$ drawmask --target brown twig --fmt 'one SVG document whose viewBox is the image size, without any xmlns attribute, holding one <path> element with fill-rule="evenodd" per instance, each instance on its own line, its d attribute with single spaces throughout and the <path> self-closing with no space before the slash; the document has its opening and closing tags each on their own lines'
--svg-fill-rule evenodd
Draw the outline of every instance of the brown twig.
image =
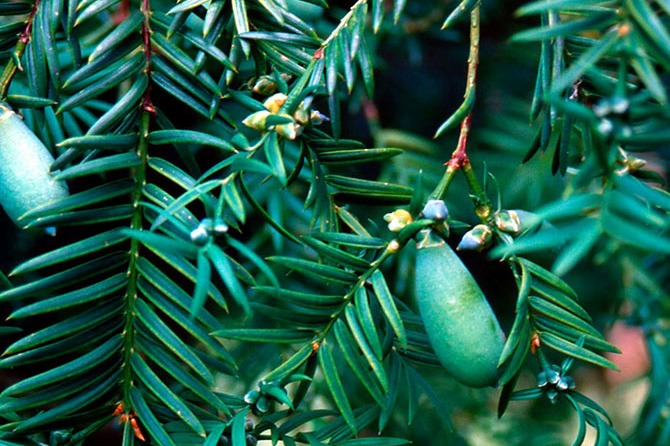
<svg viewBox="0 0 670 446">
<path fill-rule="evenodd" d="M 457 147 L 450 159 L 445 165 L 450 166 L 454 171 L 463 167 L 464 165 L 469 163 L 469 159 L 467 153 L 467 144 L 470 131 L 472 111 L 470 112 L 462 122 Z"/>
</svg>

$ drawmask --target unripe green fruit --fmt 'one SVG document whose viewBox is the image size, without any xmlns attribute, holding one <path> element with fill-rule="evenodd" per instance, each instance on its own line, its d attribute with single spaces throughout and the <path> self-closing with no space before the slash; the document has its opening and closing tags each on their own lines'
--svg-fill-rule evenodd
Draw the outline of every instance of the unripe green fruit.
<svg viewBox="0 0 670 446">
<path fill-rule="evenodd" d="M 423 241 L 417 245 L 416 262 L 416 296 L 429 340 L 440 361 L 449 374 L 459 382 L 472 387 L 483 387 L 494 385 L 499 375 L 497 366 L 504 344 L 504 336 L 500 326 L 489 304 L 473 277 L 455 253 L 444 241 L 430 232 Z"/>
<path fill-rule="evenodd" d="M 30 210 L 36 207 L 69 195 L 67 185 L 62 181 L 54 181 L 49 169 L 54 160 L 44 144 L 35 136 L 18 115 L 5 106 L 0 105 L 0 203 L 11 219 L 17 223 L 18 218 Z"/>
</svg>

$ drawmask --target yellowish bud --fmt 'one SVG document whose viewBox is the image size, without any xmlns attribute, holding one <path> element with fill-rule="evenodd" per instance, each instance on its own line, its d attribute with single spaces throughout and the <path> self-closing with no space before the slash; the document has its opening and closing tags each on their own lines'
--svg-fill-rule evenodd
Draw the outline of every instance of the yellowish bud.
<svg viewBox="0 0 670 446">
<path fill-rule="evenodd" d="M 310 119 L 310 112 L 308 107 L 306 107 L 304 102 L 305 101 L 301 102 L 298 108 L 295 112 L 293 118 L 299 123 L 303 125 L 308 124 Z"/>
<path fill-rule="evenodd" d="M 271 77 L 267 76 L 263 76 L 257 80 L 253 88 L 253 92 L 264 96 L 269 95 L 275 92 L 277 88 L 275 81 Z"/>
<path fill-rule="evenodd" d="M 302 127 L 294 122 L 285 124 L 277 125 L 275 129 L 278 135 L 290 140 L 294 140 L 302 131 Z M 287 117 L 293 119 L 289 114 L 282 114 L 278 116 Z"/>
<path fill-rule="evenodd" d="M 271 113 L 266 110 L 261 110 L 250 115 L 245 119 L 241 122 L 246 126 L 256 130 L 262 131 L 266 130 L 265 127 L 265 123 L 267 118 Z"/>
<path fill-rule="evenodd" d="M 286 95 L 282 93 L 277 93 L 267 98 L 265 102 L 263 103 L 264 107 L 272 113 L 278 113 L 281 107 L 283 106 L 287 99 Z"/>
<path fill-rule="evenodd" d="M 391 232 L 398 232 L 401 230 L 413 221 L 411 214 L 407 211 L 403 209 L 398 209 L 391 213 L 385 213 L 384 220 L 389 223 L 388 227 Z"/>
</svg>

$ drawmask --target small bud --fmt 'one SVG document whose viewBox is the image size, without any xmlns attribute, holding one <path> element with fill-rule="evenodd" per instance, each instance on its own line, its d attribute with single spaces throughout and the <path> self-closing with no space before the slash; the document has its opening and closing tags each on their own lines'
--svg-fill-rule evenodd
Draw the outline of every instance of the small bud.
<svg viewBox="0 0 670 446">
<path fill-rule="evenodd" d="M 267 118 L 271 113 L 266 110 L 261 110 L 250 115 L 242 121 L 243 124 L 253 129 L 261 131 L 266 131 L 265 124 Z"/>
<path fill-rule="evenodd" d="M 254 428 L 254 423 L 252 419 L 247 418 L 245 421 L 245 426 L 244 428 L 245 432 L 249 432 L 253 430 Z"/>
<path fill-rule="evenodd" d="M 444 201 L 440 200 L 429 200 L 424 207 L 422 211 L 423 216 L 427 219 L 438 221 L 443 221 L 448 217 L 449 213 Z"/>
<path fill-rule="evenodd" d="M 624 124 L 619 127 L 618 131 L 617 136 L 621 138 L 628 138 L 632 136 L 633 132 L 633 130 L 631 126 Z"/>
<path fill-rule="evenodd" d="M 400 248 L 400 243 L 396 240 L 392 240 L 388 245 L 386 249 L 389 253 L 396 253 Z"/>
<path fill-rule="evenodd" d="M 537 349 L 539 348 L 541 344 L 541 340 L 538 334 L 534 333 L 531 339 L 531 346 L 530 346 L 532 355 L 533 354 L 535 354 Z"/>
<path fill-rule="evenodd" d="M 253 88 L 253 92 L 265 96 L 270 95 L 277 90 L 277 86 L 275 82 L 271 77 L 267 76 L 261 76 L 256 82 Z"/>
<path fill-rule="evenodd" d="M 223 219 L 219 218 L 218 218 L 213 221 L 212 231 L 215 236 L 219 236 L 224 234 L 228 232 L 229 227 L 228 226 Z"/>
<path fill-rule="evenodd" d="M 209 234 L 212 231 L 213 227 L 213 220 L 210 218 L 205 218 L 200 221 L 199 226 L 206 230 Z"/>
<path fill-rule="evenodd" d="M 208 242 L 209 238 L 209 231 L 200 225 L 190 233 L 190 237 L 192 242 L 199 246 L 204 246 Z"/>
<path fill-rule="evenodd" d="M 388 229 L 392 232 L 398 232 L 413 221 L 410 213 L 403 209 L 398 209 L 391 213 L 387 213 L 384 217 L 384 221 L 388 222 Z"/>
<path fill-rule="evenodd" d="M 50 443 L 53 445 L 63 445 L 68 443 L 71 437 L 71 433 L 66 430 L 59 430 L 51 432 L 50 437 Z"/>
<path fill-rule="evenodd" d="M 278 125 L 275 128 L 275 130 L 278 135 L 290 140 L 296 139 L 298 135 L 302 132 L 302 127 L 294 122 Z M 293 119 L 289 114 L 282 114 L 278 116 L 287 117 Z"/>
<path fill-rule="evenodd" d="M 597 125 L 597 131 L 604 137 L 609 137 L 612 133 L 614 129 L 614 125 L 611 120 L 610 120 L 606 118 L 602 118 Z"/>
<path fill-rule="evenodd" d="M 575 387 L 575 383 L 572 377 L 566 375 L 562 375 L 563 371 L 562 368 L 557 365 L 552 365 L 551 368 L 541 371 L 537 377 L 537 385 L 541 388 L 545 388 L 545 393 L 551 402 L 555 403 L 559 393 Z"/>
<path fill-rule="evenodd" d="M 330 121 L 328 117 L 317 110 L 313 110 L 310 115 L 310 123 L 313 125 L 319 125 L 323 123 L 323 122 Z"/>
<path fill-rule="evenodd" d="M 251 390 L 244 395 L 244 399 L 245 403 L 252 405 L 256 403 L 259 399 L 261 395 L 259 391 L 257 390 Z"/>
<path fill-rule="evenodd" d="M 262 413 L 268 412 L 270 409 L 271 405 L 271 401 L 265 396 L 261 396 L 257 401 L 255 406 L 258 411 Z"/>
<path fill-rule="evenodd" d="M 264 107 L 272 113 L 278 113 L 280 109 L 287 100 L 287 96 L 282 93 L 275 93 L 275 94 L 266 99 L 266 100 L 263 104 Z"/>
<path fill-rule="evenodd" d="M 480 224 L 464 234 L 456 249 L 460 251 L 463 250 L 473 250 L 480 251 L 489 246 L 492 240 L 492 230 L 486 225 Z"/>
<path fill-rule="evenodd" d="M 246 446 L 256 446 L 258 441 L 253 435 L 249 434 L 247 434 L 245 438 Z"/>
<path fill-rule="evenodd" d="M 619 94 L 615 94 L 615 95 L 611 97 L 611 112 L 615 114 L 621 115 L 627 112 L 630 105 L 629 99 Z"/>
<path fill-rule="evenodd" d="M 556 385 L 560 382 L 561 378 L 559 371 L 555 370 L 551 369 L 553 370 L 547 370 L 547 379 L 550 384 Z"/>
<path fill-rule="evenodd" d="M 510 210 L 498 212 L 494 215 L 494 219 L 496 227 L 502 231 L 513 234 L 518 234 L 521 230 L 521 222 L 518 215 L 516 211 Z"/>
<path fill-rule="evenodd" d="M 300 104 L 292 117 L 300 124 L 305 125 L 309 123 L 310 119 L 310 112 L 309 107 L 306 106 L 304 101 L 300 103 Z"/>
<path fill-rule="evenodd" d="M 593 112 L 595 113 L 597 117 L 602 118 L 610 114 L 612 110 L 612 105 L 609 97 L 603 98 L 596 104 L 592 107 Z"/>
<path fill-rule="evenodd" d="M 123 413 L 124 413 L 124 408 L 123 401 L 116 406 L 116 407 L 112 415 L 115 416 L 119 415 Z"/>
<path fill-rule="evenodd" d="M 278 135 L 290 140 L 296 139 L 302 129 L 302 127 L 293 123 L 278 125 L 275 129 Z"/>
<path fill-rule="evenodd" d="M 146 440 L 138 424 L 137 419 L 135 416 L 131 416 L 129 420 L 130 423 L 134 433 L 135 437 L 144 442 Z"/>
</svg>

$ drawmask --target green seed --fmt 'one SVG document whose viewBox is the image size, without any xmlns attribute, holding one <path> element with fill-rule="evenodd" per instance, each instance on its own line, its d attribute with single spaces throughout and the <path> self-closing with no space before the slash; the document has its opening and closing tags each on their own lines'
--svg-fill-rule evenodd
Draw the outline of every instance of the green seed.
<svg viewBox="0 0 670 446">
<path fill-rule="evenodd" d="M 489 304 L 473 277 L 455 253 L 444 241 L 430 232 L 425 239 L 417 246 L 416 265 L 416 296 L 429 340 L 440 361 L 449 374 L 458 381 L 472 387 L 484 387 L 496 384 L 499 374 L 497 364 L 504 345 L 504 336 L 500 326 Z"/>
<path fill-rule="evenodd" d="M 44 144 L 35 136 L 18 115 L 5 106 L 0 105 L 0 203 L 11 219 L 18 224 L 18 220 L 23 214 L 36 207 L 69 195 L 67 185 L 62 181 L 54 181 L 49 169 L 54 160 Z"/>
</svg>

